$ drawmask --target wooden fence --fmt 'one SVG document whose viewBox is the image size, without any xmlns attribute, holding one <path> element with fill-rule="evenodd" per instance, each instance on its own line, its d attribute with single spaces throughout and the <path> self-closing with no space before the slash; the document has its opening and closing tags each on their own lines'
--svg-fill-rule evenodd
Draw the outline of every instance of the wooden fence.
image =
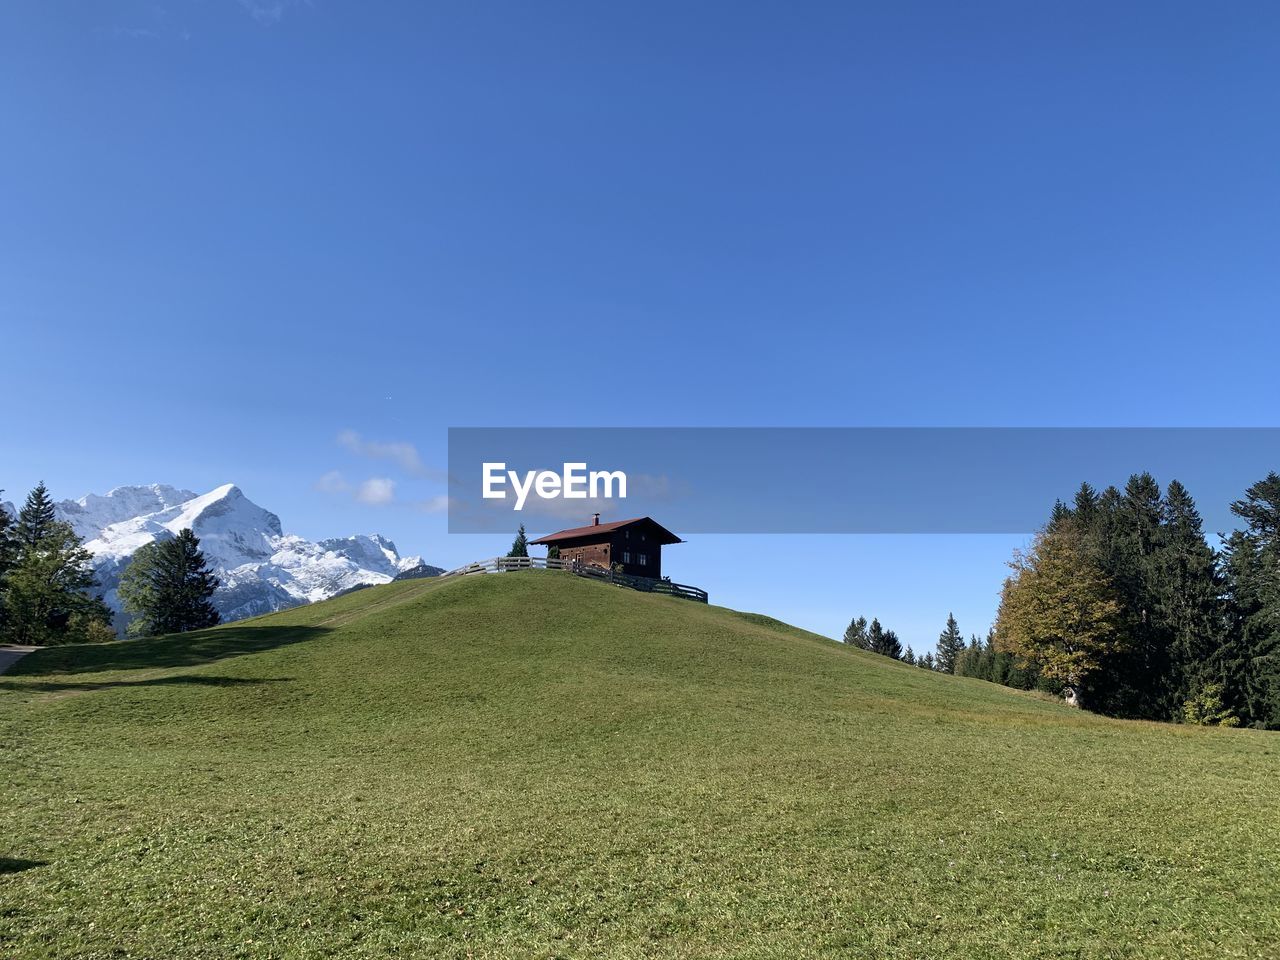
<svg viewBox="0 0 1280 960">
<path fill-rule="evenodd" d="M 440 576 L 448 577 L 538 569 L 559 570 L 644 592 L 656 593 L 708 603 L 708 595 L 706 591 L 696 587 L 674 583 L 669 580 L 634 576 L 571 559 L 528 557 L 498 557 L 468 564 L 445 573 Z"/>
</svg>

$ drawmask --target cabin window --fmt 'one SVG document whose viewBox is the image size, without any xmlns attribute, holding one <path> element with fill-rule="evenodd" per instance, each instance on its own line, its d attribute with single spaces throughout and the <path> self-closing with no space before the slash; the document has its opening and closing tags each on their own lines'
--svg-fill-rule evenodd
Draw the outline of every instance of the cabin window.
<svg viewBox="0 0 1280 960">
<path fill-rule="evenodd" d="M 629 551 L 624 551 L 623 556 L 623 563 L 631 563 L 631 555 Z"/>
<path fill-rule="evenodd" d="M 647 566 L 648 562 L 647 555 L 645 554 L 639 554 L 637 561 L 639 565 L 643 566 Z"/>
</svg>

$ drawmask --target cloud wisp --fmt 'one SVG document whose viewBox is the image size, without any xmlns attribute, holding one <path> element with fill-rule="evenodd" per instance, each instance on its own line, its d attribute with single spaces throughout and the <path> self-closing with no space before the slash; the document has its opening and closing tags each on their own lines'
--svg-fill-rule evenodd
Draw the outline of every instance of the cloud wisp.
<svg viewBox="0 0 1280 960">
<path fill-rule="evenodd" d="M 338 434 L 337 441 L 343 448 L 355 455 L 371 459 L 389 461 L 411 476 L 443 481 L 446 477 L 445 472 L 426 466 L 422 461 L 414 445 L 407 442 L 388 442 L 369 440 L 354 430 L 347 429 Z"/>
<path fill-rule="evenodd" d="M 289 8 L 299 5 L 299 0 L 239 0 L 240 6 L 252 16 L 258 23 L 269 26 L 280 22 Z"/>
</svg>

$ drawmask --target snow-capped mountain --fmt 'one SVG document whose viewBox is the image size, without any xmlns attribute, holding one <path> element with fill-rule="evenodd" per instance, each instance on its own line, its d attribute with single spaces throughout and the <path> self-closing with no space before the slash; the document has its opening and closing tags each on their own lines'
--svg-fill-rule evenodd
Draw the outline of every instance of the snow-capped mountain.
<svg viewBox="0 0 1280 960">
<path fill-rule="evenodd" d="M 202 495 L 164 485 L 119 487 L 102 496 L 91 494 L 80 499 L 59 502 L 56 507 L 59 518 L 71 524 L 94 557 L 94 567 L 108 604 L 119 612 L 118 586 L 120 576 L 135 551 L 149 542 L 171 538 L 184 528 L 192 528 L 210 565 L 222 583 L 213 600 L 224 620 L 235 620 L 327 598 L 357 586 L 385 583 L 422 563 L 420 556 L 401 557 L 392 541 L 377 534 L 313 541 L 283 533 L 279 517 L 248 500 L 237 486 L 228 483 Z"/>
</svg>

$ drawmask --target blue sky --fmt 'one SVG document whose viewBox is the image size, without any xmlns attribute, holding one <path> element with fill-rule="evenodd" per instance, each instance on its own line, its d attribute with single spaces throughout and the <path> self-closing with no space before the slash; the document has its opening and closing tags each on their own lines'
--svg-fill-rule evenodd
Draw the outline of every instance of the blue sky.
<svg viewBox="0 0 1280 960">
<path fill-rule="evenodd" d="M 203 490 L 230 479 L 304 536 L 378 530 L 444 566 L 496 552 L 495 538 L 448 536 L 434 501 L 449 425 L 1028 425 L 1268 425 L 1276 423 L 1280 101 L 1280 9 L 1272 4 L 667 4 L 356 3 L 217 0 L 13 2 L 0 9 L 0 72 L 6 135 L 0 158 L 0 338 L 9 406 L 0 447 L 0 482 L 13 497 L 43 477 L 60 497 L 156 480 Z M 834 632 L 855 612 L 877 613 L 917 647 L 931 642 L 950 608 L 966 630 L 985 630 L 1014 537 L 706 537 L 672 549 L 668 570 L 724 602 Z M 360 502 L 352 493 L 368 480 L 394 480 L 391 503 Z M 939 484 L 965 463 L 937 464 Z"/>
</svg>

